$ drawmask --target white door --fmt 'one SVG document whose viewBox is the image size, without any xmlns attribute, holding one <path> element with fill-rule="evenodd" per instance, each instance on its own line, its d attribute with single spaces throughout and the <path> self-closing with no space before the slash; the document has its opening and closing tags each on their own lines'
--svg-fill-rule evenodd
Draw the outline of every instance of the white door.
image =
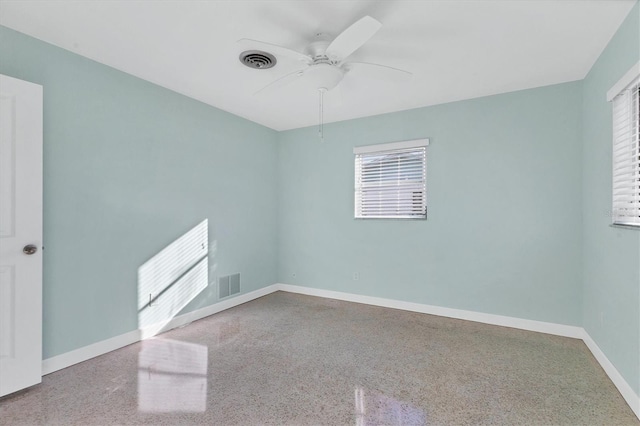
<svg viewBox="0 0 640 426">
<path fill-rule="evenodd" d="M 0 396 L 5 395 L 41 382 L 42 364 L 42 86 L 5 76 L 0 74 Z"/>
</svg>

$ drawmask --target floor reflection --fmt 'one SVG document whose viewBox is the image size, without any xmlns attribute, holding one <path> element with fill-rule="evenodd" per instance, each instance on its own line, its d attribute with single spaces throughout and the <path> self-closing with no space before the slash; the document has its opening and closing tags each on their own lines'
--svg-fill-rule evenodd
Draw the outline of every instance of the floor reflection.
<svg viewBox="0 0 640 426">
<path fill-rule="evenodd" d="M 427 421 L 426 414 L 422 409 L 414 407 L 405 402 L 397 400 L 388 396 L 370 391 L 368 391 L 361 387 L 356 387 L 355 392 L 355 402 L 356 426 L 375 425 L 424 425 Z"/>
<path fill-rule="evenodd" d="M 233 318 L 229 320 L 219 321 L 211 325 L 209 338 L 211 343 L 221 345 L 231 341 L 235 338 L 239 336 L 242 330 L 242 326 L 240 320 L 237 318 Z"/>
<path fill-rule="evenodd" d="M 142 349 L 139 354 L 138 385 L 138 410 L 144 412 L 202 412 L 206 411 L 208 347 L 203 345 L 163 339 L 150 339 L 142 342 Z"/>
</svg>

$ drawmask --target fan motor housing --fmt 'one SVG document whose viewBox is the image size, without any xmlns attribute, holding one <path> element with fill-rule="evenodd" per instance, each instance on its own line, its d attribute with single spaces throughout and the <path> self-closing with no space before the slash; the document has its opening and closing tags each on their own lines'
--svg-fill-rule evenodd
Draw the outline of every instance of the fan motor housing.
<svg viewBox="0 0 640 426">
<path fill-rule="evenodd" d="M 274 55 L 267 52 L 256 50 L 248 50 L 243 52 L 239 55 L 239 59 L 241 63 L 250 68 L 255 69 L 267 69 L 271 68 L 276 65 L 277 61 Z"/>
</svg>

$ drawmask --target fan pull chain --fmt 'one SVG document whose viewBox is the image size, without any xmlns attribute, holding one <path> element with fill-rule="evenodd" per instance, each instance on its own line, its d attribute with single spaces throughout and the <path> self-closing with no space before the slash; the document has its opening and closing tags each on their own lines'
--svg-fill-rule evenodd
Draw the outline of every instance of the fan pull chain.
<svg viewBox="0 0 640 426">
<path fill-rule="evenodd" d="M 318 130 L 319 134 L 320 141 L 324 141 L 324 104 L 323 99 L 325 90 L 327 89 L 321 88 L 317 90 L 319 90 L 319 126 Z"/>
</svg>

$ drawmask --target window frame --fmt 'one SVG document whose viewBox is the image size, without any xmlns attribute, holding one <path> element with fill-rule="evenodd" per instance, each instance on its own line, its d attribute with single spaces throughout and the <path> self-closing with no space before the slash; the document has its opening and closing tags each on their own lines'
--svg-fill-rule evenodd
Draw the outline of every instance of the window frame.
<svg viewBox="0 0 640 426">
<path fill-rule="evenodd" d="M 361 220 L 373 220 L 377 219 L 386 220 L 426 220 L 428 215 L 427 188 L 427 148 L 429 144 L 429 138 L 427 138 L 371 145 L 359 146 L 353 148 L 354 160 L 354 203 L 353 207 L 354 219 Z M 387 153 L 392 154 L 399 154 L 405 152 L 420 151 L 424 150 L 422 166 L 422 183 L 420 203 L 424 205 L 424 214 L 414 215 L 405 214 L 383 215 L 363 214 L 363 209 L 358 200 L 362 201 L 362 185 L 358 183 L 362 181 L 362 169 L 359 168 L 358 162 L 362 160 L 362 156 L 373 156 Z"/>
<path fill-rule="evenodd" d="M 640 176 L 636 176 L 640 173 L 640 60 L 607 92 L 607 101 L 612 103 L 612 143 L 611 220 L 611 226 L 640 229 Z M 620 170 L 620 164 L 628 163 L 632 166 L 629 172 L 631 181 L 627 184 L 623 180 L 624 187 L 620 187 L 620 175 L 616 176 L 616 171 Z M 620 204 L 625 202 L 624 198 L 630 197 L 624 193 L 630 191 L 631 197 L 636 199 L 628 202 L 633 205 L 628 208 L 621 208 Z M 628 109 L 628 116 L 621 118 L 618 109 Z M 628 144 L 630 149 L 628 154 L 620 152 L 620 148 L 624 148 L 624 144 Z M 621 129 L 621 122 L 628 121 Z M 628 141 L 623 140 L 628 135 Z M 632 210 L 630 215 L 627 211 Z"/>
</svg>

